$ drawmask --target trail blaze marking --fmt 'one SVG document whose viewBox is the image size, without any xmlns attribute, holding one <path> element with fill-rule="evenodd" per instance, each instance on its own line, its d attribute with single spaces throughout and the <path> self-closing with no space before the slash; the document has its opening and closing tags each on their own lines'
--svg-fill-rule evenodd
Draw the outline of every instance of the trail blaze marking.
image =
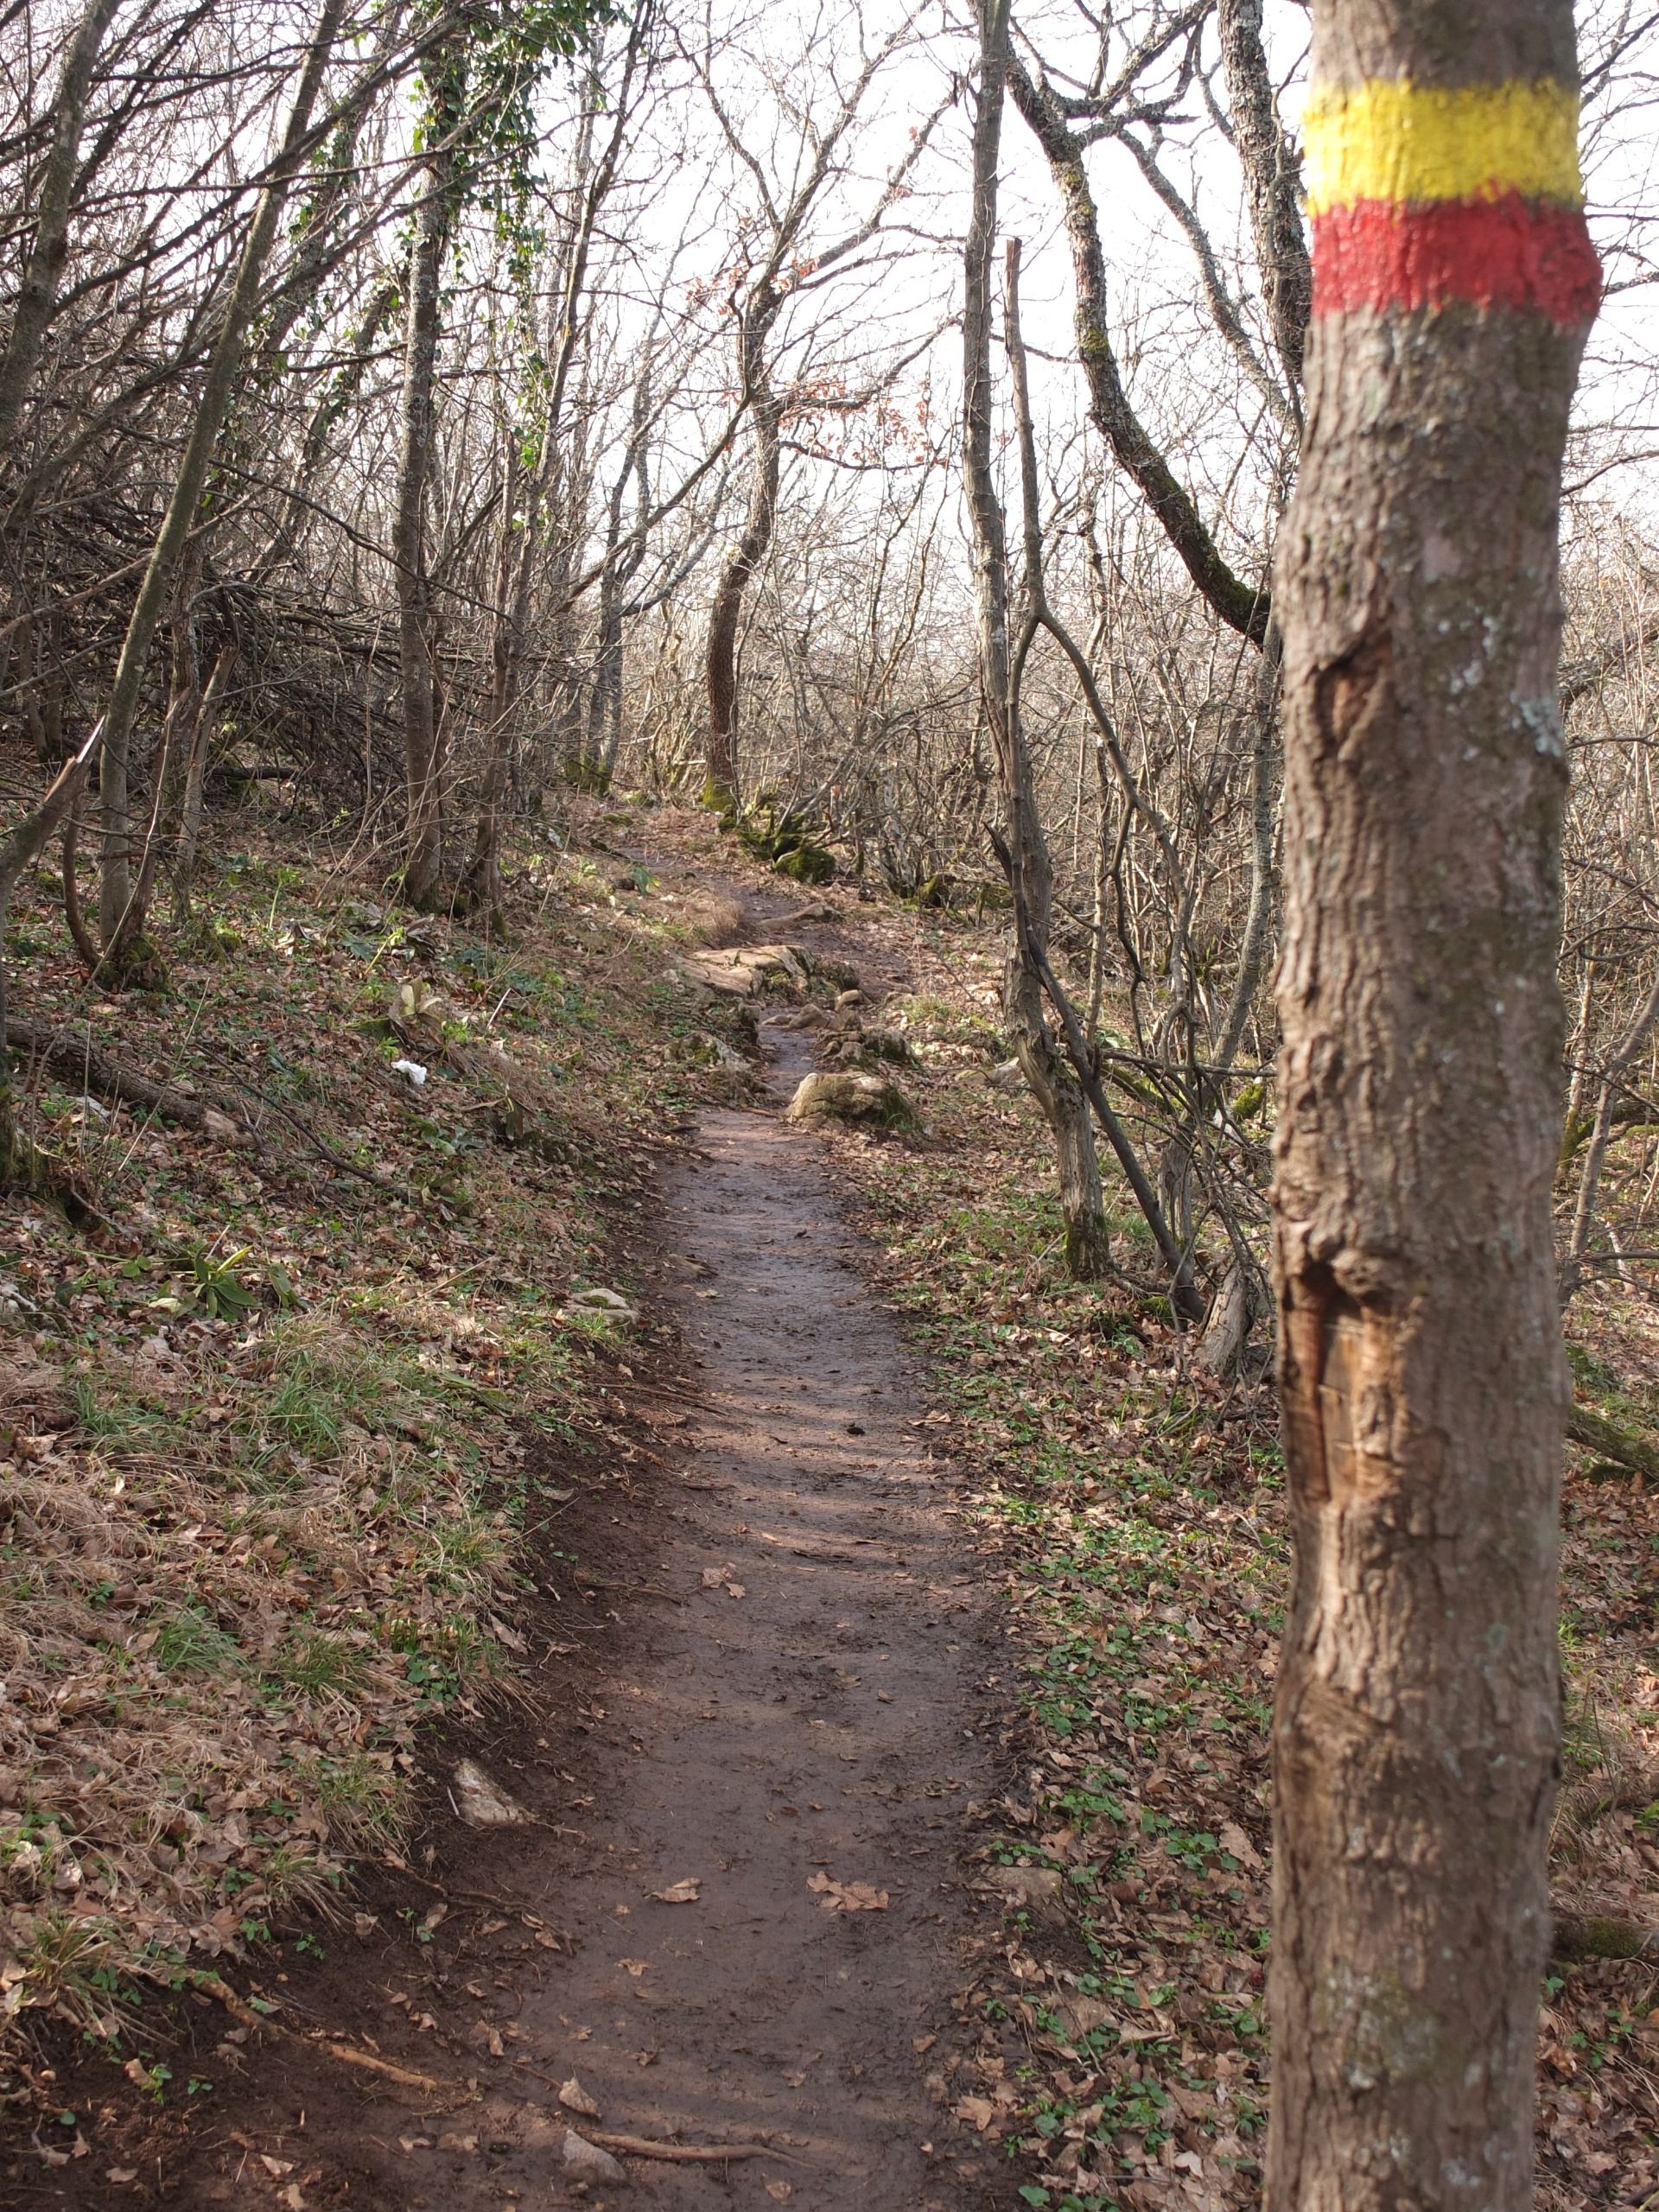
<svg viewBox="0 0 1659 2212">
<path fill-rule="evenodd" d="M 1586 223 L 1577 148 L 1579 95 L 1554 80 L 1450 88 L 1399 80 L 1314 88 L 1303 119 L 1308 205 L 1312 219 L 1315 315 L 1365 308 L 1433 308 L 1456 302 L 1536 311 L 1563 327 L 1589 321 L 1599 298 L 1600 270 Z"/>
</svg>

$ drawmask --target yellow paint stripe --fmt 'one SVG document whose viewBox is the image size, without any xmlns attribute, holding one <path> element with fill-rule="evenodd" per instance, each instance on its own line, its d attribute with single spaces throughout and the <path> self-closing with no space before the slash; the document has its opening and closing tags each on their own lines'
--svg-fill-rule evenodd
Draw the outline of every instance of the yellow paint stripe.
<svg viewBox="0 0 1659 2212">
<path fill-rule="evenodd" d="M 1303 116 L 1307 207 L 1311 215 L 1364 201 L 1419 203 L 1489 199 L 1505 194 L 1579 205 L 1582 196 L 1577 146 L 1579 100 L 1576 92 L 1548 79 L 1453 88 L 1416 85 L 1406 80 L 1372 80 L 1355 88 L 1315 87 Z"/>
</svg>

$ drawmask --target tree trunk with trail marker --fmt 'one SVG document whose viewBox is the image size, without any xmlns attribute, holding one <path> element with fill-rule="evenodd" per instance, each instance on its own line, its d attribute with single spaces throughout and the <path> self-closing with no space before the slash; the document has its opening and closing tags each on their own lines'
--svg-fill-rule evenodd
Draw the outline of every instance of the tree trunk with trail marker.
<svg viewBox="0 0 1659 2212">
<path fill-rule="evenodd" d="M 1286 639 L 1286 925 L 1278 990 L 1284 1035 L 1274 1203 L 1281 1374 L 1296 1565 L 1274 1713 L 1274 2102 L 1265 2202 L 1276 2212 L 1518 2212 L 1530 2202 L 1536 2001 L 1550 1931 L 1544 1862 L 1559 1764 L 1555 1518 L 1567 1381 L 1560 1346 L 1549 1214 L 1564 1032 L 1556 982 L 1560 819 L 1567 776 L 1558 706 L 1558 510 L 1567 410 L 1599 281 L 1579 196 L 1576 67 L 1569 0 L 1315 0 L 1313 79 L 1304 126 L 1315 260 L 1306 445 L 1296 503 L 1280 536 L 1274 602 Z"/>
</svg>

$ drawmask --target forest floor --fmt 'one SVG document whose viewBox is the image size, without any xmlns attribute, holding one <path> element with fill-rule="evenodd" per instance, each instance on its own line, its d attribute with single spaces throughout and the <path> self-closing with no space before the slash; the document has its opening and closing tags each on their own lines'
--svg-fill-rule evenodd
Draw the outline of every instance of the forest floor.
<svg viewBox="0 0 1659 2212">
<path fill-rule="evenodd" d="M 523 877 L 512 947 L 396 917 L 344 875 L 294 865 L 270 838 L 213 888 L 213 922 L 162 1003 L 92 1010 L 99 1039 L 252 1125 L 186 1129 L 42 1085 L 37 1124 L 79 1163 L 92 1226 L 16 1201 L 6 1211 L 5 1703 L 0 1703 L 0 1979 L 14 2015 L 0 2169 L 7 2205 L 702 2205 L 1229 2212 L 1256 2200 L 1266 2088 L 1267 1718 L 1284 1571 L 1280 1459 L 1269 1393 L 1196 1376 L 1155 1299 L 1064 1281 L 1043 1143 L 1028 1103 L 998 1085 L 995 930 L 831 891 L 804 895 L 735 856 L 704 817 L 592 808 L 585 844 Z M 1568 1494 L 1569 1776 L 1555 1885 L 1570 1908 L 1659 1919 L 1655 1505 L 1639 1480 L 1593 1482 L 1576 1462 Z M 1659 2190 L 1659 1974 L 1636 1960 L 1553 1973 L 1541 2065 L 1543 2204 L 1637 2211 Z M 902 1032 L 922 1135 L 805 1134 L 780 1116 L 796 1078 L 849 1017 L 832 1004 L 850 965 L 871 1019 Z M 1649 1316 L 1600 1293 L 1574 1354 L 1581 1387 L 1624 1421 L 1658 1426 Z M 787 938 L 809 979 L 758 1010 L 695 988 L 695 946 Z M 32 953 L 30 1014 L 85 1020 L 85 995 L 52 951 L 49 882 L 23 900 L 11 951 Z"/>
</svg>

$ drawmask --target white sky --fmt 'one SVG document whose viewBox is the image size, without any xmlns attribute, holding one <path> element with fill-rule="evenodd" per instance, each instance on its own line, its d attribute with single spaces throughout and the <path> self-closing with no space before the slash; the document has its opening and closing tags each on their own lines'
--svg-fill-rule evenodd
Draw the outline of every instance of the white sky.
<svg viewBox="0 0 1659 2212">
<path fill-rule="evenodd" d="M 716 89 L 746 147 L 779 183 L 801 156 L 803 120 L 828 121 L 861 37 L 868 50 L 909 20 L 911 38 L 871 88 L 846 173 L 807 234 L 820 247 L 867 213 L 911 134 L 973 66 L 974 41 L 946 0 L 909 10 L 884 0 L 849 11 L 783 0 L 747 9 L 721 3 L 684 40 L 709 41 Z M 1657 343 L 1648 248 L 1659 213 L 1651 121 L 1659 42 L 1650 32 L 1624 52 L 1631 12 L 1618 0 L 1599 0 L 1580 11 L 1589 98 L 1585 147 L 1592 222 L 1615 286 L 1586 359 L 1572 474 L 1593 484 L 1593 497 L 1645 517 L 1650 504 Z M 1124 149 L 1107 143 L 1089 156 L 1108 262 L 1115 337 L 1133 397 L 1155 434 L 1173 439 L 1179 470 L 1212 521 L 1246 454 L 1261 408 L 1199 306 L 1191 251 Z M 959 386 L 961 238 L 965 225 L 969 106 L 963 98 L 939 126 L 892 233 L 841 279 L 796 303 L 779 327 L 785 372 L 839 370 L 855 389 L 874 365 L 939 335 L 901 380 L 907 409 L 927 381 L 938 427 L 954 415 Z M 632 305 L 617 309 L 621 343 L 672 265 L 681 308 L 711 342 L 705 369 L 710 402 L 731 370 L 726 308 L 737 236 L 758 211 L 758 188 L 721 138 L 691 69 L 677 58 L 656 76 L 656 102 L 632 167 L 641 179 L 632 270 L 616 273 Z M 1024 319 L 1033 365 L 1043 444 L 1067 472 L 1099 455 L 1073 353 L 1071 270 L 1046 168 L 1010 102 L 1003 135 L 1001 228 L 1025 241 Z M 1160 155 L 1173 179 L 1198 205 L 1233 290 L 1260 329 L 1236 162 L 1194 90 L 1166 133 Z M 1091 34 L 1067 0 L 1039 0 L 1017 20 L 1046 57 L 1087 74 Z M 1292 118 L 1299 109 L 1307 17 L 1294 0 L 1268 0 L 1268 32 Z M 1234 494 L 1247 535 L 1259 530 L 1260 497 Z M 568 86 L 550 97 L 549 117 L 569 95 Z"/>
</svg>

